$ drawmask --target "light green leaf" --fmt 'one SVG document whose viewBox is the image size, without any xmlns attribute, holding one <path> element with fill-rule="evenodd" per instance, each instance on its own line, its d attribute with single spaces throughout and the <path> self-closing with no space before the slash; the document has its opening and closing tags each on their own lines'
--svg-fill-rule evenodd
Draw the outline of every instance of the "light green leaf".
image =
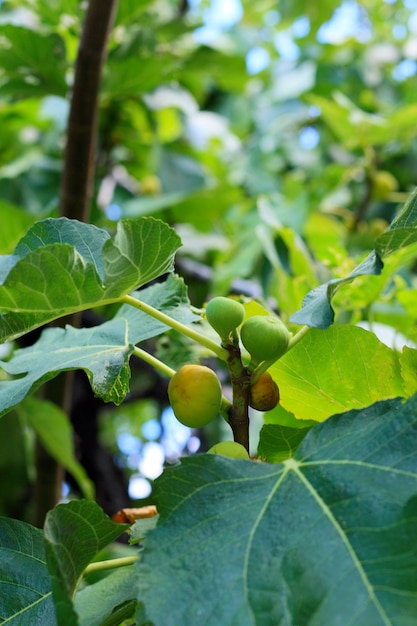
<svg viewBox="0 0 417 626">
<path fill-rule="evenodd" d="M 288 411 L 292 412 L 296 418 L 321 421 L 336 413 L 355 408 L 362 408 L 382 399 L 386 399 L 404 395 L 404 391 L 399 362 L 396 353 L 380 342 L 373 333 L 354 326 L 336 325 L 325 330 L 311 329 L 304 338 L 271 367 L 269 371 L 279 386 L 281 398 L 280 403 Z"/>
<path fill-rule="evenodd" d="M 258 456 L 264 461 L 272 463 L 279 463 L 293 456 L 297 448 L 308 432 L 309 427 L 303 428 L 293 428 L 285 426 L 272 424 L 266 424 L 261 428 L 260 437 L 258 448 Z"/>
<path fill-rule="evenodd" d="M 111 615 L 115 607 L 135 598 L 135 587 L 137 583 L 137 573 L 136 568 L 132 566 L 128 566 L 116 570 L 95 584 L 86 587 L 77 592 L 74 601 L 74 606 L 79 618 L 79 626 L 102 626 L 104 620 Z M 134 607 L 131 607 L 131 614 L 134 615 Z"/>
<path fill-rule="evenodd" d="M 117 538 L 129 525 L 117 524 L 107 517 L 96 503 L 84 501 L 73 501 L 66 504 L 59 505 L 47 514 L 44 529 L 47 563 L 51 578 L 54 601 L 56 608 L 58 626 L 78 626 L 79 622 L 73 606 L 72 599 L 84 569 L 99 551 Z"/>
<path fill-rule="evenodd" d="M 417 392 L 417 350 L 412 348 L 404 347 L 402 354 L 400 356 L 401 371 L 406 391 L 406 395 L 410 396 Z"/>
<path fill-rule="evenodd" d="M 417 526 L 417 397 L 403 404 L 399 399 L 376 404 L 362 411 L 353 411 L 333 418 L 311 429 L 292 458 L 279 465 L 199 455 L 183 459 L 181 464 L 166 469 L 155 485 L 155 498 L 160 517 L 157 528 L 147 534 L 138 567 L 140 577 L 138 595 L 145 606 L 147 619 L 157 626 L 203 623 L 207 626 L 253 626 L 257 625 L 304 626 L 376 626 L 413 625 L 417 611 Z"/>
<path fill-rule="evenodd" d="M 11 94 L 14 98 L 19 97 L 41 96 L 55 94 L 65 97 L 67 90 L 67 85 L 65 80 L 66 70 L 65 50 L 63 40 L 55 33 L 51 35 L 42 34 L 34 29 L 10 24 L 2 24 L 0 28 L 0 35 L 5 42 L 0 49 L 0 65 L 5 73 L 6 78 L 0 88 L 0 92 L 4 94 Z"/>
<path fill-rule="evenodd" d="M 126 320 L 120 319 L 105 323 L 95 328 L 76 329 L 72 327 L 45 329 L 40 338 L 33 346 L 17 350 L 10 361 L 0 363 L 4 371 L 17 378 L 6 380 L 0 380 L 0 415 L 5 413 L 24 399 L 27 394 L 37 388 L 46 381 L 56 376 L 61 370 L 84 369 L 88 376 L 94 393 L 108 402 L 120 403 L 127 393 L 130 374 L 128 359 L 134 347 L 128 342 Z"/>
<path fill-rule="evenodd" d="M 77 460 L 74 453 L 73 434 L 70 422 L 66 414 L 56 405 L 51 402 L 34 398 L 27 398 L 16 407 L 16 413 L 35 430 L 44 447 L 52 458 L 56 459 L 75 479 L 86 497 L 90 499 L 94 498 L 94 487 L 83 468 Z"/>
<path fill-rule="evenodd" d="M 116 235 L 110 239 L 105 231 L 76 221 L 63 218 L 36 223 L 17 247 L 14 257 L 0 257 L 0 274 L 3 278 L 3 283 L 0 287 L 0 341 L 7 341 L 64 315 L 114 301 L 167 272 L 172 272 L 174 255 L 180 244 L 180 240 L 175 231 L 161 221 L 150 218 L 118 222 Z"/>
<path fill-rule="evenodd" d="M 103 82 L 103 92 L 106 96 L 119 98 L 132 96 L 136 98 L 145 93 L 150 91 L 160 85 L 164 76 L 172 75 L 178 65 L 178 60 L 167 52 L 164 56 L 155 55 L 153 56 L 139 56 L 140 53 L 134 56 L 130 56 L 121 60 L 110 57 L 108 63 L 108 70 Z M 140 64 L 140 71 L 138 71 L 138 64 Z"/>
<path fill-rule="evenodd" d="M 0 230 L 0 254 L 11 254 L 19 240 L 30 226 L 35 222 L 35 216 L 1 199 L 0 204 L 0 222 L 3 226 Z"/>
<path fill-rule="evenodd" d="M 52 598 L 50 578 L 46 564 L 42 531 L 21 521 L 1 517 L 0 522 L 0 623 L 12 626 L 20 626 L 40 624 L 47 626 L 57 626 Z"/>
</svg>

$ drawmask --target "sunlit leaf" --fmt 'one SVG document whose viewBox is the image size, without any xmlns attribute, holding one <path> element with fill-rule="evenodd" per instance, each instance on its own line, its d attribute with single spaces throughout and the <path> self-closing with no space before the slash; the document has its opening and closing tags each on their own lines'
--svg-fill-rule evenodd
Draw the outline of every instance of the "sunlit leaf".
<svg viewBox="0 0 417 626">
<path fill-rule="evenodd" d="M 280 388 L 280 404 L 288 411 L 294 414 L 296 418 L 321 421 L 336 413 L 355 408 L 361 408 L 379 400 L 402 396 L 405 392 L 398 358 L 396 353 L 380 342 L 374 334 L 357 327 L 336 325 L 324 330 L 311 329 L 303 339 L 269 369 Z"/>
<path fill-rule="evenodd" d="M 295 451 L 308 432 L 309 427 L 303 428 L 294 428 L 272 424 L 265 424 L 260 433 L 260 438 L 258 448 L 258 456 L 263 460 L 272 463 L 278 463 L 292 457 Z"/>
</svg>

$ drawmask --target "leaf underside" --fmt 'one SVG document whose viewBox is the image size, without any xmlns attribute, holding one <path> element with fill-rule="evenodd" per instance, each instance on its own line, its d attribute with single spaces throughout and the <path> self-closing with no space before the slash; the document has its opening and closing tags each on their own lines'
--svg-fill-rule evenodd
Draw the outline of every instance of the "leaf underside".
<svg viewBox="0 0 417 626">
<path fill-rule="evenodd" d="M 377 238 L 375 242 L 375 248 L 350 274 L 343 278 L 333 279 L 315 288 L 305 296 L 301 309 L 297 311 L 291 316 L 290 321 L 294 323 L 322 329 L 328 328 L 334 322 L 334 311 L 331 305 L 331 301 L 338 288 L 353 281 L 356 277 L 366 275 L 379 275 L 383 267 L 383 259 L 402 248 L 417 242 L 417 188 L 411 195 L 387 231 Z"/>
</svg>

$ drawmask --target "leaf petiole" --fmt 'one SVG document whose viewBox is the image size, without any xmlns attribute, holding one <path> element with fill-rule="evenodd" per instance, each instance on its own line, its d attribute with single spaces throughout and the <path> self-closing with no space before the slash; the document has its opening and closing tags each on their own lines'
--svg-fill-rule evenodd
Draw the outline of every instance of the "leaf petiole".
<svg viewBox="0 0 417 626">
<path fill-rule="evenodd" d="M 173 377 L 176 371 L 167 365 L 151 354 L 142 349 L 136 346 L 133 350 L 133 354 L 137 357 L 146 362 L 153 367 L 158 371 L 169 378 Z"/>
<path fill-rule="evenodd" d="M 123 557 L 90 563 L 85 569 L 83 573 L 84 576 L 93 572 L 104 571 L 111 569 L 128 566 L 134 564 L 138 559 L 138 555 L 131 555 L 133 556 Z"/>
<path fill-rule="evenodd" d="M 229 355 L 228 351 L 207 337 L 195 330 L 159 311 L 150 305 L 129 295 L 126 295 L 120 298 L 121 302 L 128 304 L 140 310 L 186 336 L 207 348 L 216 354 L 221 359 L 226 361 Z"/>
</svg>

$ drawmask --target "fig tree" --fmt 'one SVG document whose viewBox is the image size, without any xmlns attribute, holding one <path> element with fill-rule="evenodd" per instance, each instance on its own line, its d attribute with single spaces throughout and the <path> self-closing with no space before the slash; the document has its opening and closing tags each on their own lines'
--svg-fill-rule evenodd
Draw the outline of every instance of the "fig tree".
<svg viewBox="0 0 417 626">
<path fill-rule="evenodd" d="M 181 367 L 174 375 L 170 381 L 168 387 L 168 395 L 172 408 L 177 419 L 183 424 L 189 427 L 196 428 L 204 426 L 214 419 L 220 410 L 222 398 L 222 390 L 220 382 L 214 371 L 207 367 L 201 365 L 189 364 Z"/>
<path fill-rule="evenodd" d="M 266 360 L 276 360 L 285 353 L 288 347 L 290 336 L 286 327 L 279 318 L 272 316 L 264 316 L 259 315 L 248 318 L 243 324 L 239 333 L 244 346 L 251 356 L 252 360 L 256 363 Z"/>
<path fill-rule="evenodd" d="M 209 323 L 222 339 L 226 339 L 232 331 L 236 329 L 243 321 L 245 312 L 243 305 L 239 302 L 233 299 L 219 296 L 212 299 L 208 302 L 206 309 L 206 317 Z"/>
<path fill-rule="evenodd" d="M 250 398 L 249 403 L 251 407 L 259 411 L 269 411 L 276 407 L 279 402 L 280 396 L 278 386 L 272 378 L 269 372 L 265 372 L 250 387 Z"/>
<path fill-rule="evenodd" d="M 249 459 L 249 455 L 245 447 L 238 442 L 230 441 L 224 441 L 216 444 L 209 449 L 208 453 L 220 455 L 238 459 Z"/>
</svg>

